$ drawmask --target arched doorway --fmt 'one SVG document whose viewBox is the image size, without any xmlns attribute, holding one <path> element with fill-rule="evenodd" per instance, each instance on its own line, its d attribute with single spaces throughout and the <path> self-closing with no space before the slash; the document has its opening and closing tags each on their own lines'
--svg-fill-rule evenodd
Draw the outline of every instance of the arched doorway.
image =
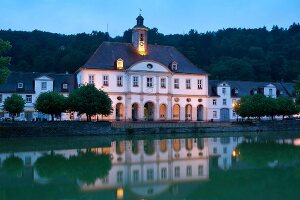
<svg viewBox="0 0 300 200">
<path fill-rule="evenodd" d="M 204 120 L 203 115 L 203 105 L 198 105 L 197 108 L 197 121 L 203 121 Z"/>
<path fill-rule="evenodd" d="M 173 120 L 180 120 L 180 108 L 179 104 L 175 104 L 173 107 Z"/>
<path fill-rule="evenodd" d="M 186 104 L 185 111 L 185 120 L 187 121 L 191 121 L 192 119 L 192 107 L 189 103 L 187 106 Z"/>
<path fill-rule="evenodd" d="M 124 113 L 124 107 L 122 103 L 117 103 L 116 106 L 116 120 L 118 121 L 122 119 L 123 119 Z"/>
<path fill-rule="evenodd" d="M 229 109 L 227 108 L 222 108 L 220 111 L 220 121 L 229 121 L 230 117 L 229 116 Z"/>
<path fill-rule="evenodd" d="M 166 120 L 166 105 L 165 104 L 161 104 L 159 110 L 160 121 L 161 120 Z"/>
<path fill-rule="evenodd" d="M 137 121 L 138 119 L 138 105 L 139 104 L 136 103 L 132 104 L 132 119 L 133 121 Z"/>
<path fill-rule="evenodd" d="M 150 102 L 146 102 L 148 103 L 145 103 L 144 108 L 144 116 L 146 121 L 153 121 L 154 117 L 154 103 Z"/>
</svg>

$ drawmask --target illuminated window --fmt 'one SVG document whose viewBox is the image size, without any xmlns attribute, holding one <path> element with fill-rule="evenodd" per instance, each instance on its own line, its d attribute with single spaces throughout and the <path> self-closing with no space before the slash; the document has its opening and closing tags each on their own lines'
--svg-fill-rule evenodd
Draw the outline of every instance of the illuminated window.
<svg viewBox="0 0 300 200">
<path fill-rule="evenodd" d="M 123 68 L 123 63 L 124 63 L 122 59 L 120 57 L 117 61 L 117 68 L 118 70 L 122 70 Z"/>
<path fill-rule="evenodd" d="M 186 89 L 191 89 L 191 80 L 190 79 L 186 79 Z"/>
<path fill-rule="evenodd" d="M 133 79 L 133 87 L 138 87 L 139 86 L 138 81 L 138 76 L 134 76 Z"/>
<path fill-rule="evenodd" d="M 202 89 L 202 80 L 200 79 L 197 81 L 198 85 L 198 89 Z"/>
<path fill-rule="evenodd" d="M 161 78 L 161 88 L 166 88 L 166 78 Z"/>
<path fill-rule="evenodd" d="M 179 89 L 179 79 L 177 78 L 175 79 L 174 80 L 174 87 L 175 89 Z"/>
<path fill-rule="evenodd" d="M 89 84 L 94 84 L 94 75 L 89 75 Z"/>
<path fill-rule="evenodd" d="M 103 78 L 103 86 L 109 86 L 109 79 L 108 75 L 104 75 Z"/>
</svg>

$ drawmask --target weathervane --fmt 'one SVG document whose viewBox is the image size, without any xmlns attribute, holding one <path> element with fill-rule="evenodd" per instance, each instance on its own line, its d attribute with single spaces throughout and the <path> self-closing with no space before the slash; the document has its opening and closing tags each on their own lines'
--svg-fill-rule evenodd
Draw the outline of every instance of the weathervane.
<svg viewBox="0 0 300 200">
<path fill-rule="evenodd" d="M 139 15 L 141 15 L 142 10 L 143 9 L 139 8 Z"/>
</svg>

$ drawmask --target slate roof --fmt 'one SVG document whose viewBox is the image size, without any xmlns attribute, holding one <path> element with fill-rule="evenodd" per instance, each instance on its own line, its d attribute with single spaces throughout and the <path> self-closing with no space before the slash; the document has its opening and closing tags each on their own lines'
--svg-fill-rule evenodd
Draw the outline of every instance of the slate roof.
<svg viewBox="0 0 300 200">
<path fill-rule="evenodd" d="M 7 79 L 5 84 L 1 85 L 0 86 L 0 93 L 34 93 L 34 79 L 38 78 L 42 76 L 47 76 L 53 79 L 54 83 L 54 91 L 61 92 L 63 92 L 62 91 L 61 87 L 63 83 L 67 83 L 68 85 L 68 91 L 65 92 L 69 92 L 73 90 L 75 86 L 75 79 L 73 74 L 59 74 L 49 73 L 27 72 L 11 72 L 11 73 Z M 23 83 L 23 89 L 18 89 L 17 86 L 18 83 Z"/>
<path fill-rule="evenodd" d="M 224 82 L 230 85 L 231 89 L 235 89 L 236 88 L 238 89 L 238 93 L 237 97 L 240 97 L 250 95 L 251 90 L 255 89 L 262 88 L 270 84 L 273 84 L 276 88 L 278 90 L 282 92 L 281 96 L 293 97 L 294 96 L 293 87 L 293 83 L 272 82 L 261 82 L 243 81 L 239 81 L 221 80 L 209 80 L 209 89 L 208 87 L 209 96 L 218 96 L 215 89 L 218 85 Z"/>
<path fill-rule="evenodd" d="M 177 73 L 198 74 L 207 74 L 206 72 L 195 65 L 190 61 L 174 47 L 168 46 L 154 45 L 148 44 L 148 54 L 143 56 L 137 53 L 135 49 L 131 43 L 105 42 L 103 42 L 94 53 L 90 58 L 81 68 L 93 69 L 97 69 L 114 70 L 116 60 L 120 58 L 124 60 L 124 68 L 127 69 L 135 63 L 141 61 L 146 60 L 150 60 L 158 62 L 168 67 L 173 61 L 177 62 L 178 70 L 176 70 Z"/>
</svg>

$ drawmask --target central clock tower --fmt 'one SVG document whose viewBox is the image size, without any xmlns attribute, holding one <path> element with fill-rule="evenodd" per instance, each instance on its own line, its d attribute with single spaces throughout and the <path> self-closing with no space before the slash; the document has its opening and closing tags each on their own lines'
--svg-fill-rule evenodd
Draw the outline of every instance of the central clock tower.
<svg viewBox="0 0 300 200">
<path fill-rule="evenodd" d="M 147 53 L 147 49 L 148 45 L 147 40 L 147 34 L 148 28 L 143 25 L 144 18 L 140 15 L 135 19 L 137 20 L 137 24 L 133 27 L 132 32 L 132 43 L 137 52 L 141 55 L 146 55 Z"/>
</svg>

